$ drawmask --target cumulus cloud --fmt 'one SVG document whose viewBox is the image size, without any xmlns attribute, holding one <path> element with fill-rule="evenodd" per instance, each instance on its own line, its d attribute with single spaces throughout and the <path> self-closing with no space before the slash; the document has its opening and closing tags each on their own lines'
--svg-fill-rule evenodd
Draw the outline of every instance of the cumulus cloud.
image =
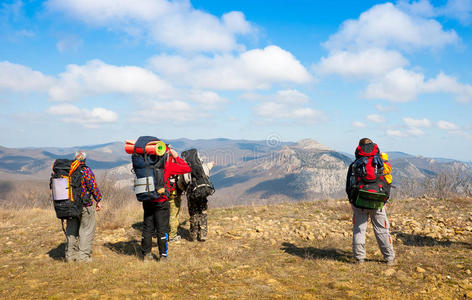
<svg viewBox="0 0 472 300">
<path fill-rule="evenodd" d="M 326 115 L 321 111 L 306 106 L 310 101 L 308 96 L 296 90 L 280 90 L 276 93 L 271 95 L 258 95 L 254 94 L 250 95 L 250 99 L 261 102 L 254 107 L 253 111 L 255 115 L 262 118 L 267 121 L 279 122 L 294 121 L 302 123 L 316 123 L 326 121 Z"/>
<path fill-rule="evenodd" d="M 0 62 L 0 90 L 12 91 L 17 92 L 43 92 L 50 88 L 55 82 L 55 78 L 45 75 L 38 71 L 35 71 L 28 67 L 22 65 L 11 63 L 7 61 L 2 61 L 4 62 Z"/>
<path fill-rule="evenodd" d="M 404 123 L 408 126 L 411 127 L 431 127 L 431 122 L 427 119 L 426 118 L 420 119 L 407 118 L 403 118 Z"/>
<path fill-rule="evenodd" d="M 161 97 L 169 97 L 175 92 L 170 84 L 160 78 L 152 72 L 146 69 L 134 66 L 116 66 L 107 64 L 99 60 L 93 60 L 84 65 L 68 65 L 64 73 L 59 74 L 58 84 L 50 88 L 49 93 L 51 99 L 63 101 L 74 100 L 84 96 L 92 96 L 112 93 L 147 95 L 151 95 Z"/>
<path fill-rule="evenodd" d="M 226 90 L 236 90 L 269 89 L 273 84 L 280 83 L 294 83 L 299 84 L 308 82 L 312 79 L 310 75 L 300 62 L 289 52 L 282 49 L 276 46 L 269 46 L 263 49 L 255 49 L 244 52 L 236 56 L 231 55 L 197 56 L 189 58 L 176 55 L 159 55 L 150 59 L 151 68 L 163 76 L 186 85 L 196 88 Z"/>
<path fill-rule="evenodd" d="M 209 117 L 209 112 L 200 109 L 196 106 L 181 100 L 176 100 L 160 101 L 153 100 L 149 101 L 141 101 L 141 108 L 134 112 L 130 120 L 131 122 L 155 124 L 162 123 L 162 119 L 155 117 L 160 116 L 164 117 L 172 111 L 172 118 L 166 118 L 166 122 L 173 124 L 187 124 L 188 122 L 192 122 L 199 119 L 204 119 Z"/>
<path fill-rule="evenodd" d="M 458 130 L 459 128 L 459 126 L 454 123 L 447 121 L 442 120 L 437 122 L 437 127 L 444 130 Z"/>
<path fill-rule="evenodd" d="M 449 44 L 456 44 L 460 40 L 454 30 L 445 31 L 440 23 L 432 19 L 428 19 L 418 16 L 410 15 L 390 3 L 384 3 L 373 7 L 360 15 L 359 19 L 345 21 L 338 32 L 330 37 L 324 45 L 328 50 L 354 50 L 374 48 L 390 48 L 406 50 L 442 47 Z"/>
<path fill-rule="evenodd" d="M 376 76 L 384 74 L 390 70 L 408 65 L 408 61 L 397 51 L 392 51 L 375 48 L 357 52 L 341 51 L 335 51 L 327 57 L 322 57 L 320 63 L 314 69 L 323 74 L 336 74 L 347 77 L 358 77 L 362 78 Z"/>
<path fill-rule="evenodd" d="M 435 7 L 431 4 L 429 0 L 425 0 L 413 1 L 410 4 L 410 1 L 402 0 L 396 5 L 401 9 L 409 13 L 426 17 L 444 17 L 452 19 L 456 19 L 460 21 L 463 25 L 470 25 L 472 20 L 472 0 L 448 0 L 446 4 L 442 6 Z"/>
<path fill-rule="evenodd" d="M 110 110 L 103 108 L 94 108 L 91 110 L 83 109 L 71 104 L 60 104 L 62 105 L 51 106 L 47 111 L 49 114 L 61 116 L 61 121 L 69 123 L 77 123 L 82 125 L 85 127 L 94 128 L 99 126 L 99 124 L 116 122 L 119 119 L 116 113 Z"/>
<path fill-rule="evenodd" d="M 387 134 L 388 136 L 403 137 L 416 136 L 420 136 L 424 134 L 424 131 L 418 128 L 409 128 L 403 131 L 399 130 L 393 130 L 391 129 L 387 130 Z"/>
<path fill-rule="evenodd" d="M 332 35 L 324 45 L 329 52 L 314 68 L 318 74 L 336 74 L 347 78 L 364 79 L 368 80 L 368 85 L 363 94 L 366 98 L 384 99 L 396 102 L 406 102 L 415 100 L 419 94 L 444 92 L 455 95 L 459 101 L 467 102 L 472 98 L 471 85 L 459 83 L 457 79 L 441 73 L 436 77 L 426 81 L 424 74 L 418 72 L 405 69 L 409 62 L 401 52 L 421 51 L 425 49 L 437 50 L 447 45 L 457 45 L 460 41 L 455 31 L 443 29 L 440 23 L 431 18 L 438 15 L 438 8 L 433 7 L 429 1 L 420 0 L 411 2 L 407 1 L 400 1 L 396 6 L 391 3 L 376 5 L 361 14 L 358 19 L 347 20 L 341 26 L 338 32 Z M 446 6 L 453 5 L 451 0 Z"/>
<path fill-rule="evenodd" d="M 372 81 L 367 87 L 364 93 L 365 98 L 378 99 L 384 99 L 396 102 L 406 102 L 415 100 L 419 94 L 428 93 L 435 93 L 439 92 L 453 94 L 459 102 L 469 102 L 472 98 L 472 85 L 459 83 L 456 78 L 446 75 L 442 72 L 434 78 L 425 81 L 424 74 L 406 70 L 402 68 L 398 68 L 386 74 L 385 76 Z"/>
<path fill-rule="evenodd" d="M 186 51 L 227 51 L 239 48 L 237 41 L 237 36 L 253 32 L 253 27 L 245 18 L 243 13 L 234 11 L 226 13 L 219 18 L 209 13 L 193 8 L 190 1 L 146 0 L 135 1 L 121 0 L 105 0 L 101 1 L 85 0 L 48 0 L 45 4 L 50 11 L 63 13 L 69 16 L 94 26 L 105 27 L 114 30 L 121 31 L 134 36 L 145 35 L 150 41 L 163 44 L 170 47 Z"/>
</svg>

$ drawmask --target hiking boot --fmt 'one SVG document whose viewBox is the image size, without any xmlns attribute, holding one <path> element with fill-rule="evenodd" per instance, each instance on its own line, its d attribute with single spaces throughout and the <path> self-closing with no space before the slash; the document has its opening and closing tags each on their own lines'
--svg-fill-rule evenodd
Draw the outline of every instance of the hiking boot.
<svg viewBox="0 0 472 300">
<path fill-rule="evenodd" d="M 169 242 L 170 243 L 175 242 L 179 242 L 181 240 L 181 236 L 180 235 L 176 235 L 176 236 L 170 239 Z"/>
<path fill-rule="evenodd" d="M 386 263 L 388 266 L 392 266 L 396 265 L 396 261 L 394 260 L 390 260 L 386 261 Z"/>
<path fill-rule="evenodd" d="M 154 261 L 154 257 L 153 257 L 152 253 L 148 253 L 143 256 L 143 261 L 145 262 L 149 262 Z"/>
<path fill-rule="evenodd" d="M 169 257 L 166 255 L 161 255 L 159 261 L 162 262 L 167 262 L 169 261 Z"/>
</svg>

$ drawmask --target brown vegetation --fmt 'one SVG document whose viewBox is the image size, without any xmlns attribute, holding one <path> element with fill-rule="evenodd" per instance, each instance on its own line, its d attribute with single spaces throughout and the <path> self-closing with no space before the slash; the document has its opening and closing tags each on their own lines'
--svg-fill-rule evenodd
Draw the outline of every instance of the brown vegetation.
<svg viewBox="0 0 472 300">
<path fill-rule="evenodd" d="M 332 299 L 359 298 L 363 299 L 438 298 L 450 299 L 472 294 L 472 199 L 463 197 L 449 200 L 434 199 L 429 197 L 392 200 L 388 209 L 398 262 L 396 266 L 385 266 L 369 224 L 367 242 L 368 261 L 363 265 L 354 264 L 351 249 L 351 210 L 346 200 L 329 200 L 261 206 L 235 207 L 209 210 L 209 240 L 204 243 L 184 241 L 170 244 L 171 261 L 164 263 L 144 263 L 139 260 L 139 252 L 142 209 L 129 192 L 114 189 L 112 184 L 100 181 L 104 195 L 104 210 L 98 214 L 98 228 L 93 250 L 94 262 L 81 264 L 68 264 L 63 262 L 63 233 L 51 207 L 26 209 L 0 209 L 0 298 L 105 299 L 141 298 L 174 299 Z M 185 239 L 188 233 L 188 217 L 184 207 L 181 221 L 185 221 L 181 232 Z"/>
</svg>

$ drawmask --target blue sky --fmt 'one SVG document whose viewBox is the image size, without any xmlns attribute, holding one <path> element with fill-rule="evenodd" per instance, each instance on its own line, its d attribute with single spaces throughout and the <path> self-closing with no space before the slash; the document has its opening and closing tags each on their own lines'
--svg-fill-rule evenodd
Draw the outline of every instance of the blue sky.
<svg viewBox="0 0 472 300">
<path fill-rule="evenodd" d="M 359 138 L 370 137 L 385 151 L 401 151 L 417 155 L 454 158 L 472 162 L 472 0 L 378 2 L 374 1 L 252 1 L 84 0 L 10 1 L 0 1 L 0 113 L 1 145 L 7 147 L 88 145 L 128 139 L 149 133 L 164 138 L 192 138 L 279 139 L 285 141 L 312 138 L 336 150 L 352 152 Z"/>
</svg>

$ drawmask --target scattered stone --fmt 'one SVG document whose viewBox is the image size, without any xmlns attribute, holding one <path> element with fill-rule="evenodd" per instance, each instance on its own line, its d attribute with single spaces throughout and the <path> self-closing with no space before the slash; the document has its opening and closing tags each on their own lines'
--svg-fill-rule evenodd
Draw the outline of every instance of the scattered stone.
<svg viewBox="0 0 472 300">
<path fill-rule="evenodd" d="M 98 273 L 99 269 L 95 268 L 92 270 L 93 275 L 94 274 Z"/>
<path fill-rule="evenodd" d="M 392 268 L 390 268 L 386 270 L 382 273 L 387 276 L 391 276 L 396 273 L 396 270 Z"/>
<path fill-rule="evenodd" d="M 421 267 L 417 266 L 419 267 L 416 267 L 416 272 L 420 273 L 424 273 L 427 271 Z"/>
</svg>

